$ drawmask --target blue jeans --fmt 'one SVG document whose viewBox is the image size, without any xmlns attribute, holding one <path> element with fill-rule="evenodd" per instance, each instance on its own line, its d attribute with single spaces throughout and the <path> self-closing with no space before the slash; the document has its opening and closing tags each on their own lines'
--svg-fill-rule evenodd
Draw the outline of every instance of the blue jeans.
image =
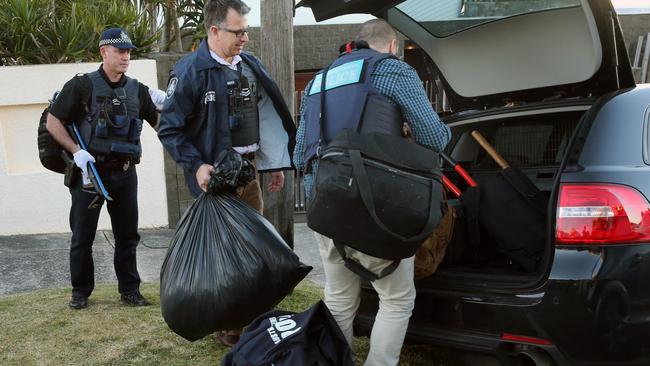
<svg viewBox="0 0 650 366">
<path fill-rule="evenodd" d="M 114 266 L 118 281 L 118 290 L 122 295 L 139 289 L 140 279 L 137 269 L 136 250 L 140 237 L 137 230 L 138 226 L 137 181 L 136 169 L 133 165 L 125 171 L 119 167 L 104 166 L 97 164 L 98 171 L 113 202 L 107 202 L 107 208 L 111 221 L 112 229 L 115 239 Z M 72 201 L 69 220 L 72 233 L 70 252 L 70 270 L 73 295 L 90 296 L 94 288 L 94 264 L 92 254 L 92 248 L 102 204 L 96 208 L 89 209 L 88 206 L 97 195 L 82 190 L 82 181 L 80 177 L 70 189 Z"/>
</svg>

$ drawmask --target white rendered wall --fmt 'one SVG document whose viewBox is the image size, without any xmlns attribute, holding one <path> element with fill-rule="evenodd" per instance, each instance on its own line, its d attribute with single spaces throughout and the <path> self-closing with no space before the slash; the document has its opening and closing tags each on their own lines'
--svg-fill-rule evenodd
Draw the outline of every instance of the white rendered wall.
<svg viewBox="0 0 650 366">
<path fill-rule="evenodd" d="M 36 138 L 38 122 L 41 114 L 53 92 L 61 89 L 66 82 L 78 73 L 95 71 L 100 63 L 71 64 L 39 65 L 0 67 L 0 156 L 0 235 L 65 232 L 69 232 L 70 193 L 63 183 L 63 175 L 51 172 L 42 167 L 39 161 Z M 153 129 L 145 123 L 141 139 L 143 153 L 141 162 L 138 166 L 139 228 L 168 226 L 164 168 L 163 149 Z M 132 60 L 127 75 L 150 87 L 157 87 L 156 64 L 154 60 Z M 110 229 L 110 219 L 104 205 L 100 219 L 98 229 Z"/>
</svg>

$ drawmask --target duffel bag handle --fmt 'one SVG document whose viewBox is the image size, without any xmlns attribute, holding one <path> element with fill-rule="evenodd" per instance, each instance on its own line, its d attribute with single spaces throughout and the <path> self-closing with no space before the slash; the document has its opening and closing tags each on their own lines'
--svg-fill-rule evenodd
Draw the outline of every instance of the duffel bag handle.
<svg viewBox="0 0 650 366">
<path fill-rule="evenodd" d="M 406 237 L 394 232 L 384 225 L 376 213 L 376 209 L 374 201 L 371 195 L 370 185 L 367 173 L 363 163 L 360 151 L 350 149 L 349 153 L 354 175 L 355 175 L 360 194 L 366 208 L 373 219 L 380 229 L 387 234 L 403 242 L 415 242 L 423 240 L 431 234 L 436 225 L 433 204 L 434 199 L 432 194 L 430 198 L 429 207 L 430 207 L 428 219 L 423 229 L 420 233 L 410 237 Z M 433 191 L 433 181 L 432 183 L 432 193 Z"/>
<path fill-rule="evenodd" d="M 335 247 L 340 256 L 344 261 L 344 266 L 354 273 L 355 273 L 364 279 L 371 282 L 385 277 L 394 272 L 400 263 L 401 260 L 397 260 L 393 261 L 378 274 L 371 271 L 367 269 L 357 261 L 347 256 L 345 250 L 344 244 L 337 241 L 333 241 Z"/>
</svg>

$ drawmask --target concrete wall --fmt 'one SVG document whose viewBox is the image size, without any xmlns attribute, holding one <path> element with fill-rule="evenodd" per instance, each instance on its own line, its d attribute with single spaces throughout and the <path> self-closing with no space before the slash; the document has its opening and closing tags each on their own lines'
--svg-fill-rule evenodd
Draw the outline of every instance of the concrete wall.
<svg viewBox="0 0 650 366">
<path fill-rule="evenodd" d="M 63 183 L 63 176 L 49 171 L 42 167 L 39 162 L 36 139 L 38 122 L 42 112 L 53 92 L 61 89 L 65 82 L 78 73 L 95 71 L 100 63 L 41 65 L 0 67 L 0 78 L 3 86 L 0 90 L 0 235 L 58 232 L 69 232 L 68 217 L 71 197 Z M 164 183 L 163 150 L 152 128 L 144 127 L 142 138 L 143 155 L 141 164 L 137 166 L 139 182 L 138 188 L 140 212 L 139 227 L 159 227 L 168 225 L 166 193 Z M 157 85 L 156 65 L 154 60 L 137 60 L 131 62 L 128 75 L 153 88 Z M 99 224 L 99 229 L 110 229 L 110 220 L 104 207 Z"/>
</svg>

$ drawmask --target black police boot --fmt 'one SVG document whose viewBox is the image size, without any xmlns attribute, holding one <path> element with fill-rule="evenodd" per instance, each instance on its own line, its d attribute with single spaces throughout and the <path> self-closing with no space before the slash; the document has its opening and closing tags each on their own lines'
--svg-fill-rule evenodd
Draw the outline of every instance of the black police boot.
<svg viewBox="0 0 650 366">
<path fill-rule="evenodd" d="M 121 302 L 123 305 L 134 306 L 147 306 L 151 305 L 151 303 L 143 297 L 141 293 L 137 290 L 135 291 L 124 294 L 121 295 Z"/>
<path fill-rule="evenodd" d="M 87 307 L 88 305 L 88 298 L 84 296 L 80 295 L 73 294 L 69 303 L 69 307 L 76 310 L 83 309 Z"/>
</svg>

